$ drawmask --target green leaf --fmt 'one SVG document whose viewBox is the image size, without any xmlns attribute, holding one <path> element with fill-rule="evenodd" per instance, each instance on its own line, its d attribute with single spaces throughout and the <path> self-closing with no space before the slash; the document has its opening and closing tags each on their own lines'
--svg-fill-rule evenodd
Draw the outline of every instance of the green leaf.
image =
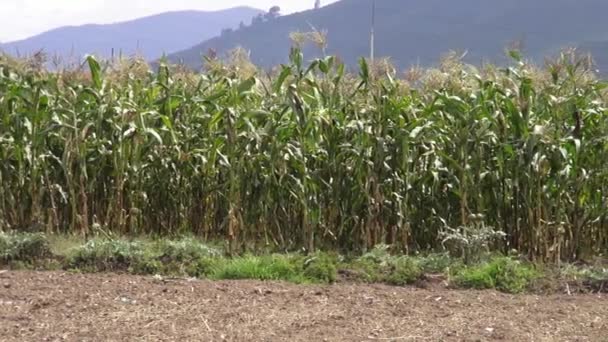
<svg viewBox="0 0 608 342">
<path fill-rule="evenodd" d="M 369 78 L 370 76 L 369 71 L 369 67 L 367 62 L 365 58 L 360 58 L 359 62 L 360 72 L 359 74 L 362 80 L 362 83 L 366 83 L 369 82 Z"/>
<path fill-rule="evenodd" d="M 521 62 L 522 60 L 522 55 L 520 51 L 513 49 L 512 49 L 508 51 L 509 56 L 514 60 L 518 62 Z"/>
<path fill-rule="evenodd" d="M 327 62 L 323 60 L 320 60 L 318 66 L 319 66 L 319 70 L 325 74 L 328 74 L 329 70 L 329 66 Z"/>
<path fill-rule="evenodd" d="M 276 81 L 275 81 L 273 89 L 275 93 L 279 93 L 286 79 L 290 76 L 292 71 L 290 67 L 286 66 L 283 66 L 280 74 Z"/>
<path fill-rule="evenodd" d="M 91 55 L 89 55 L 86 59 L 90 70 L 93 83 L 95 89 L 99 90 L 102 86 L 101 72 L 101 68 L 99 64 L 95 58 Z"/>
<path fill-rule="evenodd" d="M 150 128 L 145 128 L 144 131 L 147 134 L 151 135 L 158 143 L 162 145 L 163 143 L 163 141 L 160 135 L 154 129 Z"/>
<path fill-rule="evenodd" d="M 237 88 L 238 93 L 242 96 L 243 95 L 247 92 L 251 91 L 254 86 L 256 85 L 257 81 L 256 77 L 251 77 L 246 80 L 240 83 L 238 87 Z"/>
</svg>

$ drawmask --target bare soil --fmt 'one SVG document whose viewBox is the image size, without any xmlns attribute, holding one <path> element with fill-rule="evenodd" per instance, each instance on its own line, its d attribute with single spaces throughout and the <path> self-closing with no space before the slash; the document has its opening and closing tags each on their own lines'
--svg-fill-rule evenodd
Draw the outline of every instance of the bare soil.
<svg viewBox="0 0 608 342">
<path fill-rule="evenodd" d="M 380 285 L 344 284 L 322 286 L 298 285 L 276 282 L 242 281 L 171 280 L 112 274 L 74 274 L 62 272 L 24 272 L 0 271 L 0 341 L 315 341 L 608 341 L 608 299 L 605 294 L 589 295 L 510 295 L 489 291 L 459 291 L 436 287 L 424 289 L 411 287 L 403 288 Z"/>
</svg>

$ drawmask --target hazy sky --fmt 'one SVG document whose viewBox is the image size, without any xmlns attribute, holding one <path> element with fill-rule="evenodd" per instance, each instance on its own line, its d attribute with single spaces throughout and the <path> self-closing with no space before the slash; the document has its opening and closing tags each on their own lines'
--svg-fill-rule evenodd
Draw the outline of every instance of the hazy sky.
<svg viewBox="0 0 608 342">
<path fill-rule="evenodd" d="M 0 0 L 0 42 L 22 39 L 56 27 L 67 25 L 79 25 L 89 23 L 108 23 L 127 20 L 139 17 L 166 11 L 190 9 L 209 10 L 215 10 L 243 5 L 266 9 L 274 5 L 280 5 L 284 14 L 312 8 L 315 0 Z M 322 0 L 323 6 L 338 0 Z"/>
</svg>

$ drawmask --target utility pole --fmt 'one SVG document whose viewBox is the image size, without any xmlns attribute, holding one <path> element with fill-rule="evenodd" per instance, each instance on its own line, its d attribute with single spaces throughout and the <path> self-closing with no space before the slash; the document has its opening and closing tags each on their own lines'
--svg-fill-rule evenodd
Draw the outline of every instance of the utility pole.
<svg viewBox="0 0 608 342">
<path fill-rule="evenodd" d="M 375 57 L 375 24 L 376 4 L 376 0 L 373 0 L 372 5 L 371 17 L 371 21 L 370 50 L 370 61 L 373 62 Z"/>
</svg>

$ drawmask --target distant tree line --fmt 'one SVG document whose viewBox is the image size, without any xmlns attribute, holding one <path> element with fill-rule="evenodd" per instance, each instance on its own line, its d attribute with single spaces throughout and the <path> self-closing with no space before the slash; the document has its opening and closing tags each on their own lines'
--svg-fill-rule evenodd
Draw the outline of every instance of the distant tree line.
<svg viewBox="0 0 608 342">
<path fill-rule="evenodd" d="M 267 13 L 260 13 L 252 18 L 251 24 L 253 25 L 269 21 L 275 19 L 280 16 L 281 8 L 278 6 L 272 6 Z M 221 36 L 225 36 L 235 31 L 231 28 L 224 28 L 221 32 Z M 241 30 L 248 26 L 242 21 L 241 21 L 238 29 Z"/>
</svg>

